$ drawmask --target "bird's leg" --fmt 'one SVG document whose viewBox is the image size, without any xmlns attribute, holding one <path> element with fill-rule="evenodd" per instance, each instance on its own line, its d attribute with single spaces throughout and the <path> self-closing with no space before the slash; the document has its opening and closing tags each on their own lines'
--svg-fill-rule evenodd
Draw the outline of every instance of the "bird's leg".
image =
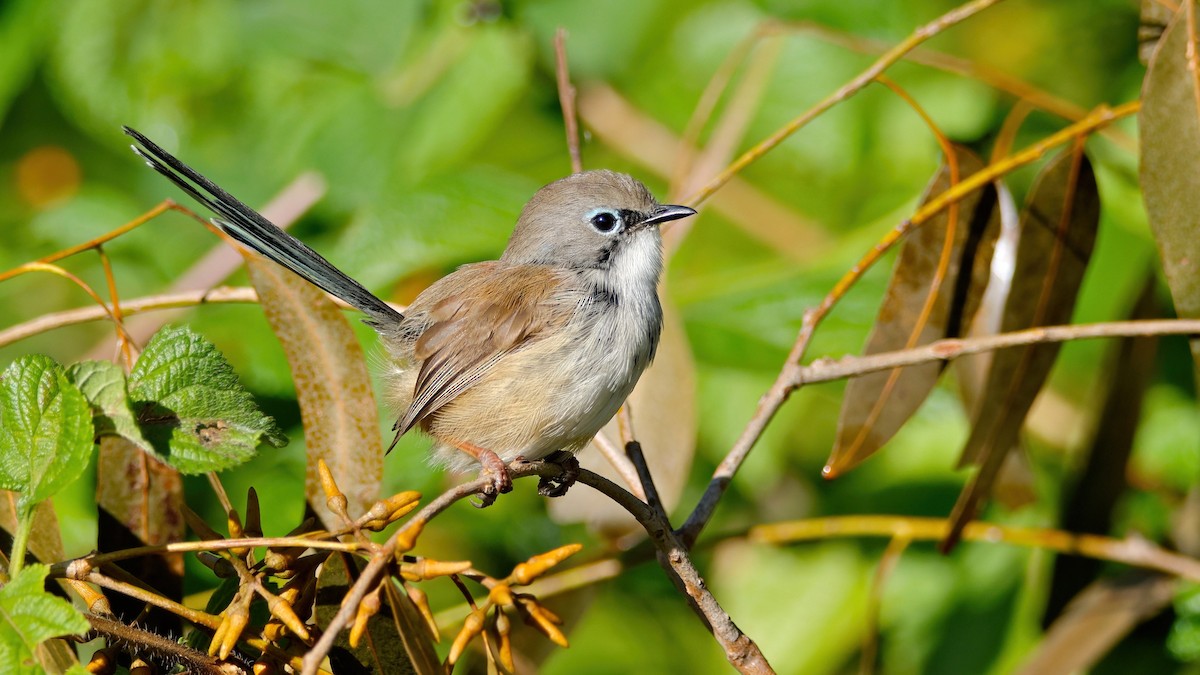
<svg viewBox="0 0 1200 675">
<path fill-rule="evenodd" d="M 553 478 L 543 477 L 539 478 L 538 489 L 539 494 L 548 497 L 560 497 L 566 494 L 569 489 L 576 481 L 579 475 L 580 465 L 576 455 L 565 451 L 558 451 L 546 457 L 546 461 L 560 465 L 563 469 L 562 473 Z"/>
<path fill-rule="evenodd" d="M 485 508 L 493 504 L 499 494 L 511 492 L 512 488 L 512 482 L 506 464 L 495 452 L 466 442 L 455 442 L 453 446 L 465 452 L 476 458 L 482 466 L 481 477 L 489 476 L 492 482 L 479 493 L 479 502 L 474 504 L 478 508 Z"/>
</svg>

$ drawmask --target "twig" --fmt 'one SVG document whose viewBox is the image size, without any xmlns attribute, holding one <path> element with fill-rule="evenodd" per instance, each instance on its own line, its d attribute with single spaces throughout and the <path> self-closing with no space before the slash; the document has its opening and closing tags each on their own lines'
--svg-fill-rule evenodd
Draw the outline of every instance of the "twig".
<svg viewBox="0 0 1200 675">
<path fill-rule="evenodd" d="M 1077 121 L 1086 115 L 1086 109 L 1000 70 L 985 64 L 919 46 L 904 55 L 903 60 L 972 79 L 1017 98 L 1019 104 L 1023 103 L 1070 121 Z M 809 21 L 785 22 L 771 20 L 758 30 L 762 33 L 780 32 L 805 33 L 832 44 L 864 54 L 883 54 L 891 48 L 886 42 L 858 36 Z M 1125 150 L 1136 151 L 1137 142 L 1119 128 L 1106 128 L 1100 132 Z"/>
<path fill-rule="evenodd" d="M 773 672 L 755 643 L 736 626 L 712 596 L 670 525 L 658 517 L 650 506 L 611 481 L 588 470 L 580 470 L 577 481 L 599 491 L 632 514 L 645 529 L 661 553 L 669 572 L 678 576 L 686 593 L 725 652 L 728 660 L 741 672 L 756 673 L 769 673 Z M 390 538 L 363 569 L 358 579 L 344 597 L 341 609 L 330 621 L 321 637 L 305 657 L 302 675 L 315 675 L 318 666 L 329 652 L 339 632 L 347 626 L 367 592 L 377 584 L 403 542 L 408 546 L 428 521 L 457 501 L 475 494 L 490 482 L 490 478 L 481 478 L 448 490 L 421 510 Z M 561 472 L 561 466 L 540 461 L 511 464 L 509 468 L 510 477 L 514 480 L 529 476 L 557 477 Z"/>
<path fill-rule="evenodd" d="M 854 377 L 892 368 L 957 358 L 978 353 L 1034 344 L 1098 338 L 1139 337 L 1158 335 L 1200 335 L 1200 319 L 1158 319 L 1039 327 L 1008 333 L 968 338 L 938 340 L 917 348 L 879 353 L 866 356 L 847 356 L 839 360 L 821 359 L 809 365 L 795 368 L 790 382 L 793 387 Z"/>
<path fill-rule="evenodd" d="M 195 290 L 146 296 L 122 302 L 121 306 L 124 316 L 152 311 L 190 307 L 208 304 L 247 303 L 256 303 L 260 301 L 256 291 L 250 287 L 230 287 L 222 286 L 206 290 Z M 54 329 L 103 319 L 109 317 L 105 308 L 90 306 L 41 315 L 36 318 L 0 331 L 0 347 Z M 346 303 L 328 296 L 342 309 L 354 309 Z M 389 303 L 399 311 L 404 311 L 404 305 Z"/>
<path fill-rule="evenodd" d="M 776 380 L 766 394 L 760 399 L 754 415 L 714 473 L 708 487 L 680 531 L 689 546 L 693 544 L 710 518 L 733 477 L 769 423 L 797 385 L 789 384 L 796 379 L 799 366 L 817 326 L 856 281 L 897 241 L 906 233 L 926 222 L 942 210 L 1002 175 L 1041 157 L 1052 148 L 1093 132 L 1117 119 L 1136 113 L 1141 102 L 1133 101 L 1114 108 L 1100 106 L 1082 120 L 1028 147 L 965 178 L 939 195 L 928 200 L 912 217 L 895 228 L 842 277 L 817 307 L 805 313 L 800 331 Z"/>
<path fill-rule="evenodd" d="M 572 172 L 579 173 L 583 170 L 582 166 L 578 120 L 575 103 L 576 91 L 570 80 L 568 60 L 565 46 L 566 32 L 564 28 L 560 27 L 555 31 L 554 46 L 556 62 L 556 79 L 559 99 L 565 125 L 566 137 Z"/>
<path fill-rule="evenodd" d="M 1115 539 L 1099 535 L 1071 533 L 1052 529 L 1003 526 L 976 521 L 967 524 L 962 533 L 963 540 L 1048 549 L 1057 552 L 1091 557 L 1162 572 L 1193 581 L 1200 581 L 1200 560 L 1165 550 L 1151 542 L 1139 538 Z M 788 543 L 839 536 L 905 536 L 915 541 L 935 541 L 943 539 L 949 530 L 949 519 L 897 516 L 838 516 L 756 526 L 750 529 L 749 539 L 754 542 L 775 544 Z"/>
<path fill-rule="evenodd" d="M 736 174 L 777 146 L 798 130 L 837 104 L 851 97 L 868 85 L 878 76 L 923 42 L 954 25 L 998 3 L 1003 0 L 974 0 L 951 10 L 937 19 L 916 29 L 912 34 L 885 53 L 863 72 L 818 103 L 746 152 L 705 185 L 681 203 L 694 206 L 704 201 Z"/>
</svg>

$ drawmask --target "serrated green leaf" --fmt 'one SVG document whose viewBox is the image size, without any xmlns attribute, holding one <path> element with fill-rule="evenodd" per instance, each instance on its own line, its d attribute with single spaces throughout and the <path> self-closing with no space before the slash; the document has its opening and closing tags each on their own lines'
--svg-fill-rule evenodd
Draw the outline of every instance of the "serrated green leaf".
<svg viewBox="0 0 1200 675">
<path fill-rule="evenodd" d="M 123 437 L 147 452 L 153 452 L 153 448 L 145 438 L 136 422 L 129 398 L 126 375 L 117 364 L 106 361 L 85 361 L 68 366 L 66 373 L 68 378 L 78 387 L 92 407 L 96 436 L 113 435 Z"/>
<path fill-rule="evenodd" d="M 259 444 L 265 442 L 278 447 L 286 444 L 286 439 L 272 418 L 262 413 L 239 381 L 232 367 L 212 343 L 187 328 L 165 327 L 150 340 L 129 377 L 129 391 L 138 424 L 157 455 L 182 473 L 194 474 L 223 469 L 243 463 L 253 456 Z"/>
<path fill-rule="evenodd" d="M 76 479 L 86 467 L 94 443 L 91 411 L 82 393 L 67 378 L 61 367 L 49 357 L 31 354 L 14 361 L 0 376 L 0 488 L 21 492 L 23 506 L 27 508 L 51 496 Z"/>
<path fill-rule="evenodd" d="M 0 664 L 6 664 L 5 673 L 31 673 L 44 672 L 33 660 L 33 654 L 38 644 L 52 637 L 84 634 L 89 628 L 89 622 L 69 603 L 45 591 L 44 584 L 50 568 L 38 563 L 24 568 L 7 584 L 0 588 Z"/>
</svg>

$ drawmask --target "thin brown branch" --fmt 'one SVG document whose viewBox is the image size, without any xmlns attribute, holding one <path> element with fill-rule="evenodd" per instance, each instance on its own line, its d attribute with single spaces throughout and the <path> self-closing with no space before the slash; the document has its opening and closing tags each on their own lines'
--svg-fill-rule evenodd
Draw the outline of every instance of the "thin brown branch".
<svg viewBox="0 0 1200 675">
<path fill-rule="evenodd" d="M 773 673 L 754 641 L 740 631 L 712 596 L 690 559 L 685 548 L 665 520 L 659 517 L 650 506 L 611 481 L 590 471 L 581 469 L 577 481 L 601 492 L 634 516 L 645 529 L 660 552 L 668 573 L 677 577 L 692 603 L 724 650 L 730 663 L 742 673 Z M 432 501 L 392 535 L 366 566 L 343 600 L 342 608 L 330 621 L 321 637 L 305 658 L 302 675 L 315 675 L 317 667 L 329 652 L 339 632 L 346 628 L 364 597 L 380 580 L 388 565 L 403 546 L 411 546 L 415 538 L 427 522 L 457 501 L 476 494 L 490 482 L 490 478 L 481 478 L 453 488 Z M 557 477 L 563 471 L 560 466 L 542 461 L 515 463 L 509 466 L 510 478 L 516 479 L 532 476 Z"/>
<path fill-rule="evenodd" d="M 836 361 L 829 359 L 820 359 L 807 366 L 794 367 L 790 381 L 793 387 L 854 377 L 892 368 L 952 359 L 979 353 L 1034 344 L 1099 338 L 1140 337 L 1156 335 L 1200 335 L 1200 319 L 1159 319 L 1038 327 L 1015 332 L 969 338 L 939 340 L 916 348 L 874 354 L 867 356 L 848 356 Z"/>
<path fill-rule="evenodd" d="M 575 103 L 576 91 L 570 80 L 569 66 L 565 43 L 566 37 L 566 30 L 560 26 L 555 32 L 554 45 L 556 64 L 556 80 L 559 99 L 564 119 L 566 138 L 571 165 L 572 173 L 580 173 L 583 169 L 580 146 L 580 137 L 578 127 L 578 117 Z"/>
<path fill-rule="evenodd" d="M 975 0 L 955 8 L 931 22 L 917 28 L 914 32 L 883 55 L 864 71 L 850 81 L 743 154 L 722 172 L 682 202 L 693 207 L 703 202 L 734 176 L 773 149 L 801 128 L 837 104 L 855 95 L 908 53 L 933 36 L 998 3 L 1003 0 Z"/>
<path fill-rule="evenodd" d="M 1070 121 L 1078 121 L 1088 114 L 1086 108 L 1050 93 L 994 67 L 919 46 L 904 55 L 903 60 L 968 78 L 1013 96 L 1022 104 L 1036 108 Z M 761 32 L 786 32 L 811 34 L 821 40 L 857 52 L 876 55 L 885 53 L 892 47 L 885 42 L 850 34 L 812 22 L 783 22 L 771 21 L 761 28 Z M 1101 133 L 1126 150 L 1136 151 L 1136 141 L 1123 131 L 1115 127 L 1103 129 Z"/>
<path fill-rule="evenodd" d="M 1135 114 L 1140 107 L 1140 102 L 1134 101 L 1112 108 L 1100 106 L 1085 118 L 998 162 L 994 162 L 929 200 L 908 220 L 894 228 L 845 274 L 817 307 L 806 312 L 797 338 L 775 382 L 759 401 L 754 415 L 714 473 L 705 492 L 681 529 L 682 536 L 689 545 L 693 544 L 710 518 L 733 477 L 763 432 L 795 387 L 789 383 L 796 379 L 800 361 L 803 357 L 818 325 L 853 285 L 896 242 L 914 228 L 922 225 L 948 206 L 1012 170 L 1035 161 L 1053 148 L 1094 132 L 1120 118 Z"/>
<path fill-rule="evenodd" d="M 243 303 L 256 303 L 260 301 L 256 291 L 250 287 L 230 287 L 223 286 L 205 290 L 195 290 L 146 296 L 121 302 L 124 316 L 153 311 L 184 308 L 210 304 Z M 7 329 L 0 331 L 0 348 L 21 340 L 54 329 L 109 318 L 105 308 L 89 306 L 80 308 L 45 314 Z M 354 309 L 344 302 L 328 296 L 342 309 Z M 399 311 L 403 311 L 404 305 L 389 303 Z"/>
</svg>

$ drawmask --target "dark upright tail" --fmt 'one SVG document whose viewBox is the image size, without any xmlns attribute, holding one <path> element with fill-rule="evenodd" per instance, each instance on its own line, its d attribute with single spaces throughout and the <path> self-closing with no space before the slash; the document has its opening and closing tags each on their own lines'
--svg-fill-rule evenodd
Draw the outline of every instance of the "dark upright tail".
<svg viewBox="0 0 1200 675">
<path fill-rule="evenodd" d="M 132 149 L 152 167 L 221 217 L 212 219 L 213 223 L 238 242 L 292 271 L 309 282 L 364 312 L 370 318 L 369 323 L 382 327 L 401 321 L 403 316 L 299 240 L 292 236 L 133 129 L 124 126 L 123 131 L 138 143 Z"/>
</svg>

